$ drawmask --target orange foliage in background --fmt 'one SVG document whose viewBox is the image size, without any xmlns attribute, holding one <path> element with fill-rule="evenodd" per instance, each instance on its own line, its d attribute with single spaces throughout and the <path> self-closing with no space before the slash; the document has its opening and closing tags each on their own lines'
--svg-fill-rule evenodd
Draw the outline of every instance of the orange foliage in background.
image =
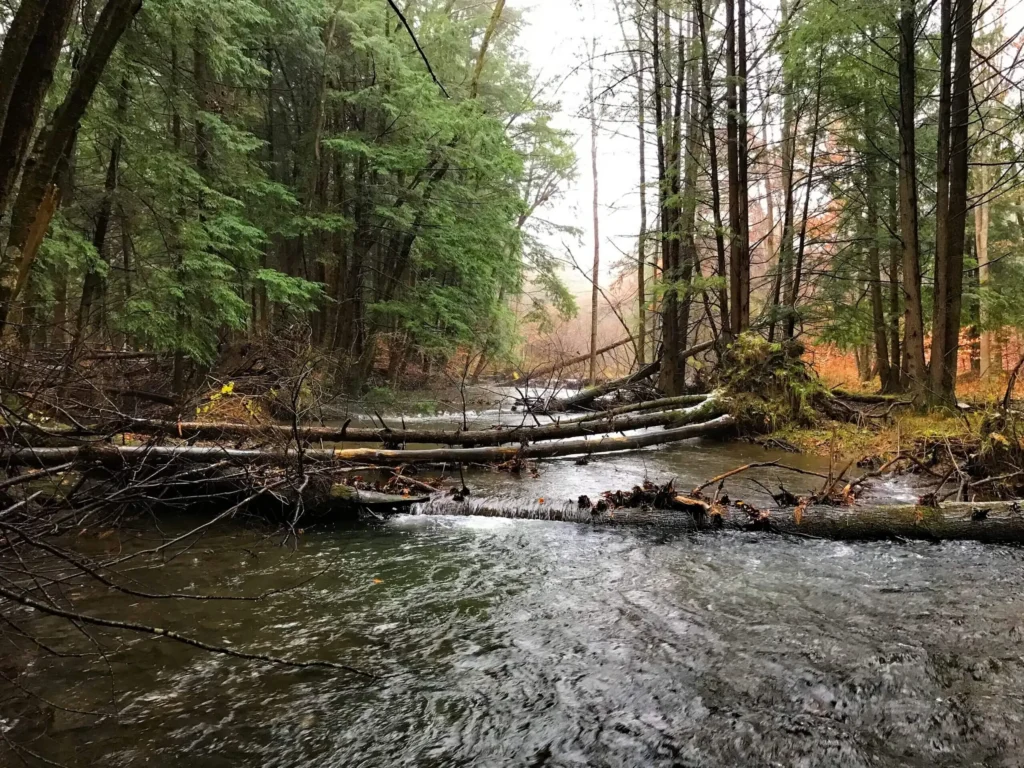
<svg viewBox="0 0 1024 768">
<path fill-rule="evenodd" d="M 1024 340 L 1019 333 L 1005 330 L 998 334 L 997 353 L 1001 353 L 1001 370 L 993 371 L 985 378 L 979 377 L 974 366 L 974 361 L 977 354 L 977 339 L 971 336 L 969 330 L 965 329 L 961 336 L 959 353 L 957 391 L 960 396 L 978 400 L 992 400 L 1003 396 L 1010 372 L 1024 356 Z M 879 382 L 877 376 L 866 382 L 860 380 L 856 359 L 853 353 L 828 344 L 811 345 L 807 349 L 805 358 L 829 387 L 868 391 L 877 391 Z"/>
</svg>

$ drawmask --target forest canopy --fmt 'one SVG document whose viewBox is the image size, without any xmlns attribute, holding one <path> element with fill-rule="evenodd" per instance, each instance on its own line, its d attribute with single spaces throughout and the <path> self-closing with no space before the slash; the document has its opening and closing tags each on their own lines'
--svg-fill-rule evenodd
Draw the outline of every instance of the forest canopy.
<svg viewBox="0 0 1024 768">
<path fill-rule="evenodd" d="M 467 374 L 524 365 L 522 319 L 542 330 L 577 311 L 559 250 L 582 229 L 559 226 L 543 214 L 576 182 L 578 135 L 565 129 L 558 81 L 543 81 L 520 46 L 530 12 L 499 2 L 347 0 L 90 0 L 25 0 L 0 7 L 0 215 L 0 324 L 7 349 L 60 356 L 73 366 L 96 350 L 143 350 L 173 359 L 173 389 L 179 392 L 237 344 L 302 328 L 310 344 L 328 354 L 335 384 L 358 391 L 374 380 L 399 381 L 410 366 L 425 373 L 455 365 Z M 885 392 L 908 391 L 922 402 L 951 404 L 965 353 L 982 375 L 1004 370 L 1003 347 L 1023 321 L 1016 297 L 1022 285 L 1020 38 L 1013 8 L 965 0 L 857 0 L 786 0 L 762 8 L 741 0 L 610 0 L 572 8 L 613 18 L 614 38 L 565 29 L 591 79 L 580 113 L 591 121 L 594 196 L 591 353 L 628 344 L 635 367 L 661 358 L 660 389 L 677 395 L 695 379 L 687 348 L 753 330 L 773 342 L 794 338 L 852 349 Z M 597 318 L 602 298 L 598 194 L 598 138 L 636 126 L 639 179 L 635 245 L 620 265 L 634 287 L 613 310 L 626 340 L 598 339 Z"/>
<path fill-rule="evenodd" d="M 507 297 L 519 293 L 527 267 L 537 273 L 560 309 L 573 309 L 530 220 L 574 171 L 570 137 L 552 127 L 543 87 L 515 49 L 517 13 L 454 0 L 411 4 L 401 16 L 382 0 L 247 0 L 60 3 L 30 0 L 0 13 L 5 55 L 17 55 L 15 34 L 42 13 L 37 38 L 52 20 L 51 83 L 39 83 L 36 144 L 6 142 L 17 105 L 10 103 L 2 148 L 8 171 L 3 192 L 2 321 L 25 348 L 68 350 L 74 360 L 88 347 L 128 347 L 175 355 L 175 386 L 239 337 L 277 332 L 298 321 L 309 325 L 312 341 L 345 360 L 341 383 L 359 386 L 381 354 L 404 366 L 404 357 L 445 360 L 460 347 L 485 338 L 496 355 L 509 346 Z M 84 104 L 50 167 L 37 172 L 47 136 L 73 100 Z M 92 53 L 103 44 L 107 58 L 87 76 Z M 42 63 L 28 50 L 23 76 Z M 430 57 L 417 52 L 421 39 Z"/>
</svg>

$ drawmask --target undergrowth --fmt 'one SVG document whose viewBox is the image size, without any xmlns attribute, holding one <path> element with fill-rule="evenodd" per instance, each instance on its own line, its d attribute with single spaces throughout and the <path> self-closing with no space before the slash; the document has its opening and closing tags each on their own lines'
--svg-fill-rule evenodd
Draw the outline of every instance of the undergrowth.
<svg viewBox="0 0 1024 768">
<path fill-rule="evenodd" d="M 732 414 L 738 421 L 742 431 L 756 433 L 774 432 L 792 426 L 812 426 L 821 420 L 821 406 L 830 395 L 823 384 L 803 357 L 804 347 L 797 342 L 771 343 L 756 334 L 742 334 L 728 347 L 718 374 L 718 385 L 728 396 L 733 405 Z"/>
</svg>

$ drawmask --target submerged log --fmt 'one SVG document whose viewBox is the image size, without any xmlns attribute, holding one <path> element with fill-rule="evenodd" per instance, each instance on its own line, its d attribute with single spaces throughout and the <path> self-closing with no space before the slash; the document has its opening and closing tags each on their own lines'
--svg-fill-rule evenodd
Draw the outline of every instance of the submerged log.
<svg viewBox="0 0 1024 768">
<path fill-rule="evenodd" d="M 595 440 L 577 439 L 523 446 L 395 450 L 368 448 L 308 448 L 300 451 L 304 460 L 318 462 L 354 462 L 386 465 L 413 464 L 490 463 L 522 459 L 538 459 L 587 454 L 595 454 L 637 449 L 706 436 L 719 435 L 735 425 L 735 419 L 727 414 L 703 422 L 684 425 L 660 431 L 628 436 L 606 436 Z M 95 463 L 116 467 L 131 463 L 185 461 L 202 463 L 226 461 L 259 464 L 291 464 L 299 458 L 297 449 L 235 449 L 218 446 L 171 446 L 90 444 L 85 446 L 28 448 L 8 447 L 0 450 L 0 463 L 25 466 L 50 466 L 70 461 Z"/>
<path fill-rule="evenodd" d="M 771 511 L 765 520 L 753 524 L 745 513 L 731 510 L 721 518 L 690 509 L 681 499 L 676 510 L 623 508 L 600 511 L 595 507 L 582 507 L 576 502 L 514 504 L 494 499 L 478 499 L 462 502 L 436 497 L 412 509 L 418 515 L 476 516 L 568 522 L 607 526 L 644 526 L 687 531 L 751 531 L 819 539 L 872 541 L 877 540 L 971 540 L 992 543 L 1024 543 L 1024 515 L 1018 502 L 965 503 L 949 504 L 938 509 L 913 505 L 891 505 L 843 507 L 812 507 L 797 514 L 793 509 Z"/>
<path fill-rule="evenodd" d="M 212 441 L 227 439 L 243 439 L 284 442 L 293 441 L 296 430 L 303 443 L 326 442 L 381 442 L 388 446 L 408 444 L 434 444 L 465 447 L 496 446 L 507 444 L 532 443 L 664 426 L 679 426 L 706 421 L 723 413 L 725 409 L 721 401 L 704 396 L 655 400 L 666 407 L 697 403 L 697 407 L 684 410 L 661 410 L 653 413 L 647 412 L 657 406 L 637 407 L 642 412 L 611 418 L 615 412 L 590 415 L 586 418 L 545 425 L 473 430 L 415 429 L 400 430 L 340 427 L 300 426 L 296 429 L 281 424 L 257 425 L 223 422 L 181 422 L 135 419 L 103 428 L 36 432 L 49 438 L 99 436 L 121 432 L 153 436 L 167 436 L 191 440 Z M 20 442 L 11 429 L 10 442 Z M 33 434 L 30 424 L 21 434 Z"/>
</svg>

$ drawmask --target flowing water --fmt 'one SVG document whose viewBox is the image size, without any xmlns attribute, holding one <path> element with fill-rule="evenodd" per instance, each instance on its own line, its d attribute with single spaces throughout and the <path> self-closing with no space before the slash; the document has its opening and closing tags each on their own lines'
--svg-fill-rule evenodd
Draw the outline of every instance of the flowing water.
<svg viewBox="0 0 1024 768">
<path fill-rule="evenodd" d="M 251 595 L 318 577 L 301 588 L 258 603 L 138 600 L 90 591 L 79 596 L 79 609 L 187 631 L 206 640 L 294 658 L 338 660 L 382 676 L 372 682 L 332 671 L 276 668 L 213 656 L 165 640 L 125 637 L 126 646 L 104 659 L 35 659 L 23 683 L 61 708 L 114 713 L 102 718 L 46 706 L 35 722 L 9 715 L 0 726 L 31 741 L 32 750 L 67 765 L 327 766 L 1020 766 L 1024 757 L 1024 551 L 973 544 L 845 544 L 747 534 L 681 535 L 530 521 L 404 516 L 379 525 L 307 530 L 294 550 L 236 526 L 221 528 L 160 569 L 133 573 L 147 588 Z M 821 459 L 770 453 L 754 445 L 690 443 L 659 449 L 541 465 L 539 479 L 473 470 L 465 480 L 476 491 L 512 498 L 566 498 L 673 477 L 682 489 L 743 462 L 776 458 L 822 472 Z M 751 481 L 805 491 L 821 481 L 765 468 L 728 487 L 733 496 L 762 500 L 765 491 Z M 157 528 L 139 522 L 136 531 L 81 543 L 93 551 L 125 551 L 153 544 Z M 914 491 L 897 483 L 877 491 L 889 499 Z M 68 625 L 40 622 L 54 642 Z"/>
</svg>

